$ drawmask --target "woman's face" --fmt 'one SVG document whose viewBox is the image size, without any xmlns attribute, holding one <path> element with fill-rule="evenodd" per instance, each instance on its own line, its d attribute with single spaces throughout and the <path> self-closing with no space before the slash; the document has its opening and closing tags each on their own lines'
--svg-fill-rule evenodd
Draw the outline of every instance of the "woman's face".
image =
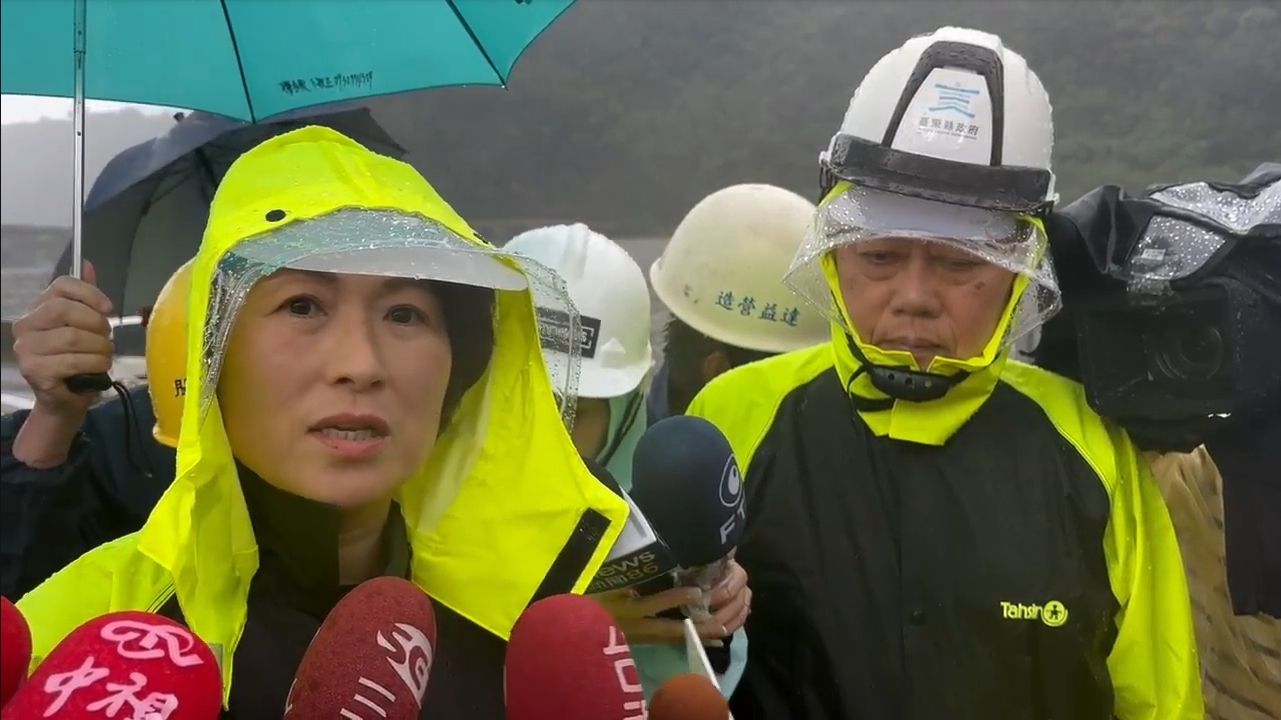
<svg viewBox="0 0 1281 720">
<path fill-rule="evenodd" d="M 405 279 L 283 270 L 259 282 L 250 292 L 232 331 L 217 394 L 234 457 L 274 486 L 305 498 L 351 508 L 389 497 L 425 462 L 434 445 L 451 368 L 450 341 L 441 305 L 427 283 Z"/>
<path fill-rule="evenodd" d="M 883 238 L 837 248 L 834 252 L 841 289 L 848 314 L 861 339 L 881 349 L 911 352 L 921 368 L 926 368 L 937 355 L 966 359 L 981 354 L 999 323 L 1011 292 L 1015 274 L 943 243 L 907 238 Z"/>
</svg>

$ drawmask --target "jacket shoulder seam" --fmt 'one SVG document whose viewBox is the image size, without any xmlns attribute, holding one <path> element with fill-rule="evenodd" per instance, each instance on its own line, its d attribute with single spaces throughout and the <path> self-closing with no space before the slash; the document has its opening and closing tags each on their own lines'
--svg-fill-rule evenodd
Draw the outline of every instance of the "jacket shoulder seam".
<svg viewBox="0 0 1281 720">
<path fill-rule="evenodd" d="M 1108 464 L 1100 462 L 1095 445 L 1105 438 L 1108 446 L 1103 455 L 1109 455 L 1121 450 L 1114 442 L 1115 428 L 1089 408 L 1082 385 L 1074 381 L 1044 369 L 1011 359 L 1001 377 L 1002 383 L 1029 399 L 1041 409 L 1056 431 L 1078 454 L 1103 483 L 1110 498 L 1119 483 L 1115 460 L 1110 465 L 1112 471 L 1107 471 Z"/>
<path fill-rule="evenodd" d="M 741 471 L 745 477 L 754 456 L 773 426 L 776 417 L 785 400 L 798 389 L 812 382 L 834 366 L 830 355 L 822 352 L 828 347 L 824 345 L 776 356 L 738 367 L 712 380 L 699 394 L 691 408 L 691 414 L 700 415 L 717 425 L 731 442 Z M 721 401 L 706 415 L 702 412 L 708 398 L 731 398 L 736 411 L 733 416 L 716 418 Z M 743 432 L 733 432 L 734 428 L 742 428 Z"/>
</svg>

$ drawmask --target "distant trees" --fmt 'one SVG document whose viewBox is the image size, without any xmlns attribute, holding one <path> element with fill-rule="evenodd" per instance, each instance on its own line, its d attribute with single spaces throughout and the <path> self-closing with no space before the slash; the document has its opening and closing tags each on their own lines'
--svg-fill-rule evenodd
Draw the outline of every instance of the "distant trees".
<svg viewBox="0 0 1281 720">
<path fill-rule="evenodd" d="M 579 3 L 532 47 L 516 67 L 510 89 L 462 88 L 383 98 L 370 103 L 379 119 L 411 153 L 410 158 L 462 213 L 500 241 L 518 220 L 584 220 L 606 232 L 622 235 L 665 235 L 699 198 L 726 184 L 749 181 L 773 182 L 812 197 L 817 187 L 816 158 L 838 125 L 854 87 L 875 60 L 910 36 L 949 24 L 989 29 L 1026 56 L 1050 90 L 1056 121 L 1055 159 L 1060 192 L 1067 201 L 1102 183 L 1114 182 L 1136 191 L 1151 183 L 1192 178 L 1238 179 L 1261 161 L 1281 156 L 1281 96 L 1277 79 L 1281 10 L 1269 0 L 1084 2 L 1054 0 L 931 2 L 725 2 L 721 0 L 598 0 Z M 6 166 L 10 161 L 9 128 L 5 128 Z"/>
</svg>

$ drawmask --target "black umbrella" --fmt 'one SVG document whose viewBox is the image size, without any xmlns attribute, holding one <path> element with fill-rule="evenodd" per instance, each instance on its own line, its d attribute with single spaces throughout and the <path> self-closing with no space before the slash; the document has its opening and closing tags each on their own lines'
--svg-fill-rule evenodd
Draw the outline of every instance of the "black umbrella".
<svg viewBox="0 0 1281 720">
<path fill-rule="evenodd" d="M 94 264 L 99 288 L 111 299 L 119 315 L 134 315 L 153 303 L 160 289 L 174 270 L 195 254 L 203 232 L 214 190 L 231 163 L 247 150 L 270 137 L 312 124 L 332 127 L 377 152 L 399 158 L 407 153 L 374 119 L 368 109 L 348 104 L 295 112 L 261 124 L 250 124 L 203 112 L 194 112 L 181 117 L 167 133 L 126 149 L 111 159 L 95 182 L 84 205 L 83 256 Z M 72 248 L 69 243 L 56 267 L 55 276 L 68 273 Z"/>
</svg>

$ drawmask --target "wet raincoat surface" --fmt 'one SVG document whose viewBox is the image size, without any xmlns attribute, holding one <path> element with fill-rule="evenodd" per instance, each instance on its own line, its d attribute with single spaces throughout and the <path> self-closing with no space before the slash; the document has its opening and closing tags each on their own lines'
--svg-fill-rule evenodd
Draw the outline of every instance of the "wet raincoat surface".
<svg viewBox="0 0 1281 720">
<path fill-rule="evenodd" d="M 425 465 L 402 486 L 396 498 L 407 550 L 405 573 L 431 596 L 439 609 L 482 635 L 505 641 L 517 617 L 532 600 L 551 594 L 583 591 L 622 529 L 627 506 L 588 473 L 565 432 L 542 359 L 533 302 L 529 291 L 495 291 L 495 345 L 486 371 L 462 399 Z M 183 413 L 176 477 L 140 531 L 89 552 L 24 597 L 18 604 L 33 629 L 33 668 L 71 630 L 94 616 L 121 610 L 156 611 L 175 601 L 187 625 L 212 648 L 221 665 L 225 698 L 233 698 L 236 683 L 248 680 L 236 671 L 244 647 L 271 648 L 274 643 L 252 642 L 245 624 L 253 602 L 250 591 L 260 568 L 260 545 L 217 404 L 205 382 L 190 382 Z M 213 279 L 220 260 L 243 241 L 286 225 L 346 209 L 394 210 L 431 220 L 478 247 L 488 247 L 411 166 L 373 154 L 330 129 L 307 128 L 271 139 L 242 156 L 228 172 L 212 203 L 209 223 L 195 264 L 189 309 L 188 378 L 206 378 L 205 334 L 216 318 L 208 317 Z M 475 706 L 502 710 L 501 665 L 486 698 L 476 698 Z M 235 717 L 279 717 L 281 707 L 232 709 Z"/>
<path fill-rule="evenodd" d="M 900 360 L 852 338 L 834 321 L 831 343 L 742 366 L 716 378 L 695 398 L 688 412 L 709 419 L 728 436 L 744 473 L 749 521 L 737 556 L 748 572 L 754 592 L 747 671 L 731 705 L 737 718 L 819 719 L 1068 718 L 1075 720 L 1191 720 L 1203 714 L 1187 588 L 1170 519 L 1150 472 L 1125 434 L 1090 411 L 1079 384 L 1009 359 L 998 343 L 1006 318 L 981 358 L 950 363 L 968 372 L 939 399 L 916 402 L 892 399 L 874 388 L 856 353 L 884 367 Z M 841 293 L 830 262 L 824 260 L 829 290 L 838 300 Z"/>
</svg>

